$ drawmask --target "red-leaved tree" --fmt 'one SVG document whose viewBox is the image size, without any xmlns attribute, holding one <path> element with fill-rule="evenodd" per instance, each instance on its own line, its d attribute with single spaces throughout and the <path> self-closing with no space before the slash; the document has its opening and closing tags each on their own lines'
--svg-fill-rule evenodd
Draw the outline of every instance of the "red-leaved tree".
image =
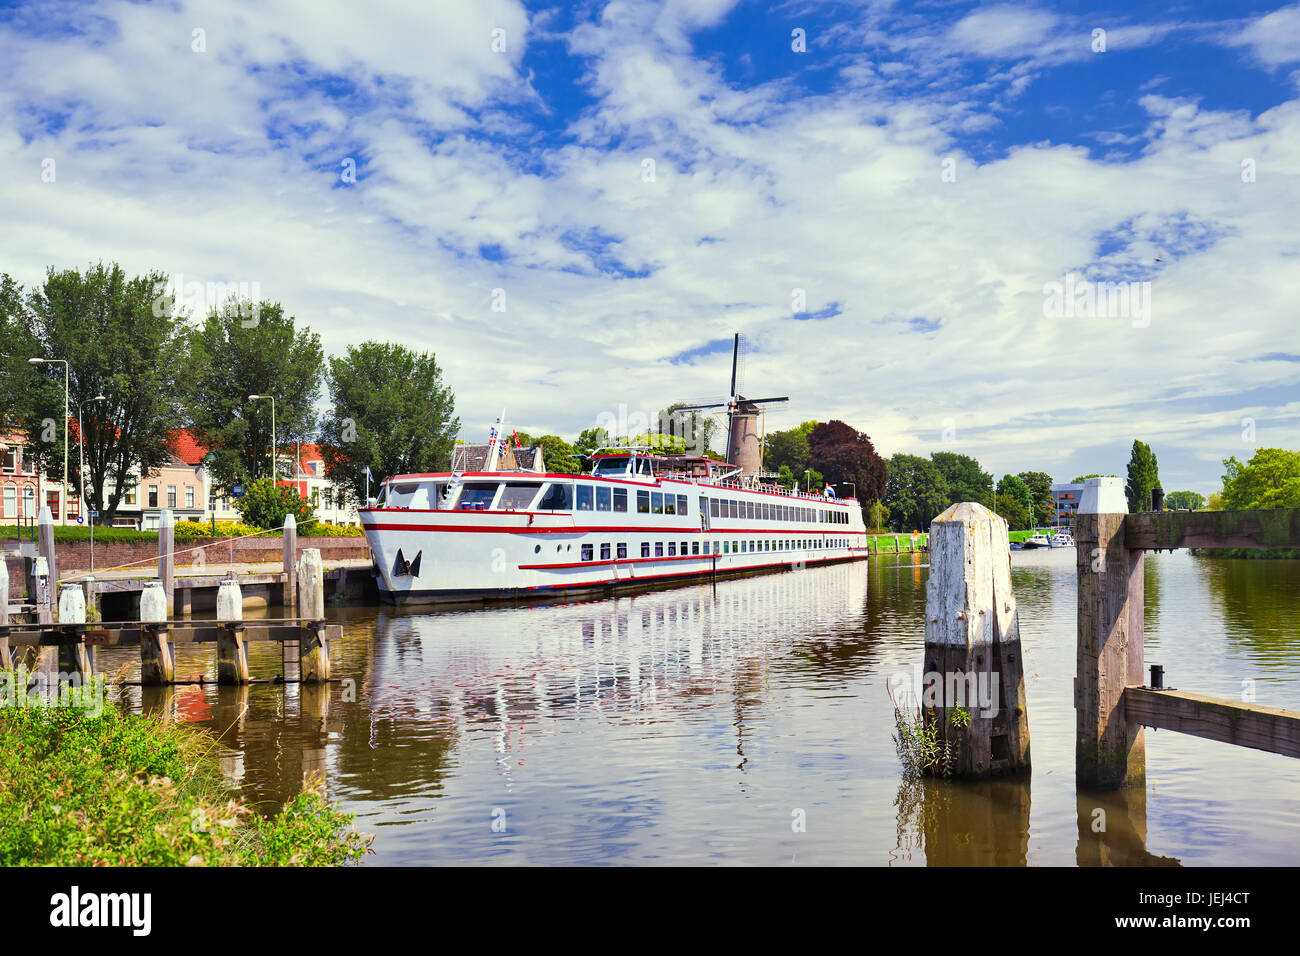
<svg viewBox="0 0 1300 956">
<path fill-rule="evenodd" d="M 841 421 L 836 420 L 817 424 L 809 434 L 808 443 L 812 467 L 822 474 L 828 484 L 835 485 L 838 493 L 846 495 L 854 490 L 860 502 L 883 498 L 887 475 L 885 462 L 875 450 L 869 437 Z M 852 482 L 855 489 L 840 485 L 844 482 Z"/>
</svg>

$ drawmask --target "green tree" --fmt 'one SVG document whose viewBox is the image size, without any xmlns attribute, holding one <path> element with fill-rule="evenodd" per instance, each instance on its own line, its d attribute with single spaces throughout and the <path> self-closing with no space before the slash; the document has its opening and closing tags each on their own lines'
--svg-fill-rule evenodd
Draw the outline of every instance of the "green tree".
<svg viewBox="0 0 1300 956">
<path fill-rule="evenodd" d="M 890 515 L 889 509 L 880 500 L 876 499 L 871 501 L 865 509 L 866 515 L 866 525 L 869 530 L 884 530 L 887 526 Z"/>
<path fill-rule="evenodd" d="M 1152 491 L 1159 483 L 1157 456 L 1146 443 L 1134 440 L 1127 472 L 1125 489 L 1130 514 L 1152 509 Z"/>
<path fill-rule="evenodd" d="M 535 438 L 521 432 L 517 435 L 523 447 L 541 446 L 546 471 L 550 473 L 579 474 L 583 472 L 582 461 L 571 456 L 578 453 L 572 445 L 556 435 L 545 435 Z"/>
<path fill-rule="evenodd" d="M 1031 495 L 1032 503 L 1033 519 L 1036 525 L 1048 525 L 1056 509 L 1056 503 L 1051 488 L 1053 482 L 1051 476 L 1045 473 L 1034 471 L 1026 471 L 1018 473 L 1018 477 L 1025 483 Z"/>
<path fill-rule="evenodd" d="M 1206 500 L 1203 495 L 1190 491 L 1174 491 L 1166 495 L 1165 502 L 1166 508 L 1173 510 L 1190 510 L 1196 511 L 1204 509 Z"/>
<path fill-rule="evenodd" d="M 917 456 L 899 453 L 892 456 L 888 463 L 886 488 L 882 499 L 895 527 L 900 530 L 927 530 L 931 521 L 950 504 L 949 489 L 941 471 L 933 461 Z"/>
<path fill-rule="evenodd" d="M 1084 482 L 1089 478 L 1100 477 L 1104 477 L 1097 473 L 1091 473 L 1089 474 L 1077 476 L 1073 478 L 1071 483 L 1080 484 Z"/>
<path fill-rule="evenodd" d="M 86 505 L 99 512 L 98 523 L 110 524 L 137 473 L 143 474 L 168 460 L 167 436 L 181 424 L 177 394 L 184 364 L 183 324 L 157 301 L 167 277 L 159 272 L 129 278 L 119 265 L 100 263 L 84 270 L 48 270 L 44 283 L 27 296 L 21 315 L 14 317 L 13 286 L 4 283 L 5 335 L 27 352 L 9 356 L 1 375 L 12 383 L 1 390 L 22 389 L 10 407 L 13 418 L 20 419 L 28 450 L 47 473 L 61 475 L 63 468 L 64 366 L 53 362 L 32 368 L 35 378 L 17 373 L 17 363 L 32 357 L 67 361 L 70 427 L 68 475 L 76 495 L 82 486 L 81 463 L 84 450 Z M 85 434 L 79 447 L 76 421 L 80 407 Z"/>
<path fill-rule="evenodd" d="M 327 383 L 331 406 L 322 419 L 320 437 L 327 478 L 355 501 L 363 501 L 366 486 L 365 469 L 370 468 L 372 495 L 377 489 L 377 482 L 398 474 L 443 471 L 450 467 L 451 452 L 460 424 L 454 413 L 454 396 L 451 389 L 443 384 L 441 371 L 432 352 L 417 352 L 400 345 L 370 341 L 348 347 L 343 356 L 330 358 Z"/>
<path fill-rule="evenodd" d="M 574 451 L 580 454 L 589 455 L 599 448 L 612 445 L 612 438 L 605 429 L 596 426 L 583 430 L 573 444 Z"/>
<path fill-rule="evenodd" d="M 275 440 L 280 448 L 314 438 L 316 419 L 315 406 L 320 390 L 324 360 L 319 337 L 308 329 L 296 330 L 294 317 L 286 314 L 279 303 L 262 302 L 257 307 L 246 301 L 228 300 L 189 334 L 191 367 L 186 398 L 190 430 L 213 452 L 213 473 L 218 487 L 227 491 L 235 484 L 271 474 L 272 401 L 249 399 L 252 394 L 274 396 Z"/>
<path fill-rule="evenodd" d="M 1018 475 L 1004 474 L 997 484 L 996 512 L 1007 520 L 1009 530 L 1024 530 L 1034 527 L 1033 495 L 1028 485 Z"/>
<path fill-rule="evenodd" d="M 807 421 L 792 429 L 773 432 L 766 436 L 764 447 L 764 469 L 770 472 L 779 473 L 782 466 L 787 466 L 792 474 L 802 474 L 803 470 L 811 466 L 811 455 L 807 438 L 818 423 L 814 421 Z"/>
<path fill-rule="evenodd" d="M 244 496 L 235 499 L 235 505 L 244 523 L 258 528 L 271 529 L 282 527 L 287 515 L 293 514 L 297 523 L 301 525 L 311 521 L 314 513 L 310 502 L 302 497 L 294 486 L 274 483 L 269 477 L 252 481 L 246 486 Z"/>
<path fill-rule="evenodd" d="M 698 411 L 680 411 L 684 403 L 674 403 L 659 412 L 657 416 L 658 433 L 674 436 L 681 439 L 685 451 L 693 455 L 702 455 L 710 446 L 720 426 L 718 419 L 711 415 L 702 414 Z"/>
<path fill-rule="evenodd" d="M 992 476 L 982 470 L 978 461 L 974 457 L 952 452 L 941 451 L 933 453 L 930 457 L 943 475 L 948 486 L 952 502 L 970 501 L 987 505 L 991 504 L 993 488 Z"/>
<path fill-rule="evenodd" d="M 1245 465 L 1233 456 L 1224 460 L 1225 472 L 1223 478 L 1222 507 L 1227 510 L 1245 510 L 1300 507 L 1300 453 L 1279 448 L 1260 448 Z"/>
</svg>

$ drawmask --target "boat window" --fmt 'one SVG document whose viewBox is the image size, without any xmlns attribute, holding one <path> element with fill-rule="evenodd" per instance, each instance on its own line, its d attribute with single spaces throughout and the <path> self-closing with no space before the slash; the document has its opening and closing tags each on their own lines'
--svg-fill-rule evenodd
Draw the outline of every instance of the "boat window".
<svg viewBox="0 0 1300 956">
<path fill-rule="evenodd" d="M 572 510 L 573 504 L 573 485 L 565 483 L 550 483 L 537 505 L 537 510 Z"/>
<path fill-rule="evenodd" d="M 500 510 L 527 510 L 537 495 L 540 485 L 535 483 L 526 484 L 518 483 L 507 483 L 503 492 L 500 504 Z"/>
<path fill-rule="evenodd" d="M 626 543 L 619 543 L 617 546 L 617 555 L 618 559 L 625 559 L 627 556 L 627 547 Z"/>
<path fill-rule="evenodd" d="M 734 519 L 739 517 L 739 510 L 740 502 L 732 498 L 729 502 L 729 516 Z"/>
<path fill-rule="evenodd" d="M 641 557 L 646 558 L 650 556 L 650 544 L 647 542 L 641 542 Z"/>
<path fill-rule="evenodd" d="M 608 543 L 602 543 L 600 554 L 601 560 L 609 560 L 611 555 L 611 545 Z"/>
<path fill-rule="evenodd" d="M 613 510 L 616 512 L 627 512 L 627 490 L 624 488 L 613 488 Z"/>
<path fill-rule="evenodd" d="M 576 511 L 593 511 L 593 486 L 585 485 L 576 485 Z"/>
<path fill-rule="evenodd" d="M 700 546 L 698 541 L 694 541 L 692 544 L 691 552 L 693 556 L 699 555 L 700 551 Z"/>
<path fill-rule="evenodd" d="M 611 493 L 612 489 L 607 486 L 597 486 L 595 492 L 596 510 L 607 512 L 611 510 Z"/>
<path fill-rule="evenodd" d="M 593 544 L 583 544 L 581 547 L 581 561 L 589 561 L 593 560 Z"/>
<path fill-rule="evenodd" d="M 700 496 L 699 501 L 699 512 L 701 516 L 707 516 L 709 513 L 709 499 L 705 496 Z"/>
<path fill-rule="evenodd" d="M 680 548 L 680 553 L 683 555 L 687 555 L 689 552 L 689 542 L 682 541 Z"/>
<path fill-rule="evenodd" d="M 720 499 L 715 498 L 710 499 L 709 506 L 711 510 L 711 517 L 720 517 Z"/>
<path fill-rule="evenodd" d="M 637 491 L 637 513 L 650 513 L 650 499 L 649 492 L 645 491 Z"/>
<path fill-rule="evenodd" d="M 676 556 L 677 553 L 676 548 L 676 542 L 668 542 L 667 546 L 668 550 L 667 552 L 668 556 Z"/>
<path fill-rule="evenodd" d="M 674 495 L 670 494 L 664 494 L 664 514 L 676 514 L 676 499 Z"/>
<path fill-rule="evenodd" d="M 677 515 L 688 515 L 688 503 L 686 495 L 677 495 Z"/>
<path fill-rule="evenodd" d="M 409 508 L 411 500 L 419 486 L 415 481 L 410 483 L 392 484 L 388 485 L 387 506 L 393 508 Z"/>
<path fill-rule="evenodd" d="M 499 486 L 496 482 L 468 483 L 463 486 L 456 504 L 456 510 L 485 510 L 489 508 Z"/>
<path fill-rule="evenodd" d="M 654 557 L 664 557 L 664 546 L 662 542 L 655 542 L 654 547 Z"/>
<path fill-rule="evenodd" d="M 663 494 L 659 492 L 653 492 L 651 495 L 651 513 L 658 514 L 663 514 Z"/>
<path fill-rule="evenodd" d="M 628 460 L 628 457 L 601 458 L 596 462 L 595 474 L 601 476 L 622 475 L 626 472 Z"/>
</svg>

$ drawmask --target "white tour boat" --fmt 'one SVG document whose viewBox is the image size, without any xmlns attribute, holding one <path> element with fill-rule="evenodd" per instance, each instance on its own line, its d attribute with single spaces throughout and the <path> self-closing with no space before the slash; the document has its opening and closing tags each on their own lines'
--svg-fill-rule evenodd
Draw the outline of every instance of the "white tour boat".
<svg viewBox="0 0 1300 956">
<path fill-rule="evenodd" d="M 700 457 L 661 454 L 646 448 L 617 448 L 592 455 L 590 473 L 577 475 L 484 467 L 480 470 L 394 476 L 383 482 L 377 502 L 359 512 L 377 567 L 381 597 L 394 603 L 423 603 L 537 596 L 559 591 L 592 591 L 743 572 L 774 570 L 867 557 L 865 527 L 857 499 L 792 492 L 741 474 L 738 468 Z M 492 440 L 486 458 L 499 457 Z M 482 446 L 461 446 L 467 454 Z"/>
<path fill-rule="evenodd" d="M 486 445 L 457 445 L 450 472 L 391 476 L 382 482 L 378 499 L 359 513 L 374 558 L 381 598 L 398 604 L 536 597 L 562 592 L 593 592 L 742 573 L 780 570 L 867 557 L 866 529 L 857 499 L 790 491 L 760 475 L 761 455 L 758 422 L 760 404 L 783 399 L 748 400 L 736 393 L 733 360 L 733 390 L 728 403 L 728 463 L 692 455 L 663 453 L 647 446 L 607 448 L 589 456 L 590 471 L 579 475 L 544 472 L 540 449 L 513 448 L 505 439 L 501 420 Z"/>
</svg>

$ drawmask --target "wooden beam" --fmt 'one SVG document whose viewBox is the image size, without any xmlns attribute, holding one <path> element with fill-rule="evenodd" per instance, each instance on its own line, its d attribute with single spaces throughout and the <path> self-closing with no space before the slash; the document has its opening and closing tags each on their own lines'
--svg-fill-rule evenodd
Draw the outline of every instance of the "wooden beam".
<svg viewBox="0 0 1300 956">
<path fill-rule="evenodd" d="M 1124 705 L 1129 721 L 1149 727 L 1170 730 L 1292 757 L 1300 757 L 1300 712 L 1173 690 L 1153 690 L 1142 687 L 1127 687 L 1124 693 Z"/>
<path fill-rule="evenodd" d="M 1125 537 L 1127 546 L 1134 549 L 1149 550 L 1180 548 L 1300 548 L 1300 509 L 1270 509 L 1242 511 L 1154 512 L 1128 515 L 1125 520 Z"/>
</svg>

